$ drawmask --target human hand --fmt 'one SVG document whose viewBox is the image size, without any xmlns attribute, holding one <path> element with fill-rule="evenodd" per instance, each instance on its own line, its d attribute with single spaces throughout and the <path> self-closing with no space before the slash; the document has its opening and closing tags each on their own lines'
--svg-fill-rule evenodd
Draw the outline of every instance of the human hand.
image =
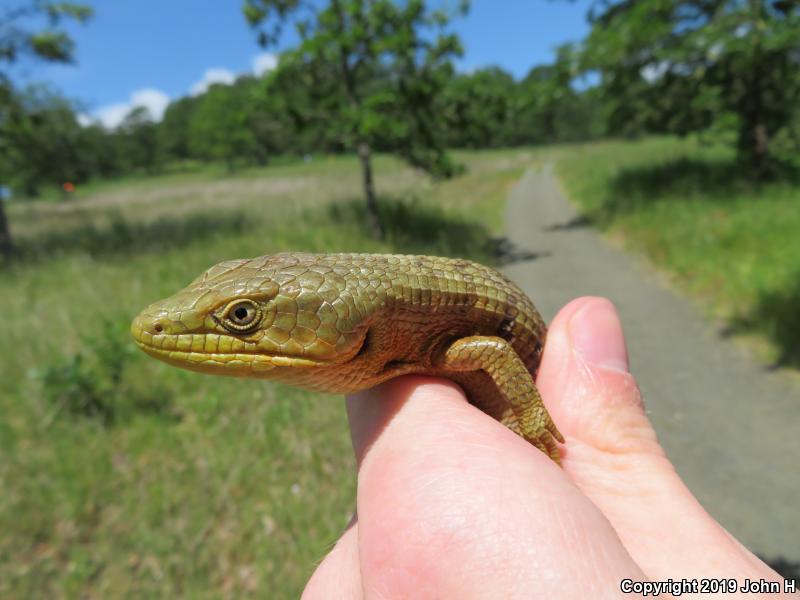
<svg viewBox="0 0 800 600">
<path fill-rule="evenodd" d="M 400 378 L 347 399 L 358 466 L 357 517 L 314 573 L 304 592 L 304 599 L 414 598 L 501 599 L 622 597 L 620 582 L 725 579 L 780 582 L 784 581 L 711 518 L 681 481 L 664 453 L 645 414 L 635 380 L 627 371 L 627 354 L 619 318 L 608 300 L 582 297 L 563 308 L 551 325 L 537 383 L 550 412 L 567 441 L 563 449 L 563 469 L 509 430 L 468 404 L 458 386 L 441 380 L 412 376 Z M 758 593 L 725 593 L 725 598 L 758 597 Z M 683 597 L 709 597 L 705 594 L 685 593 Z"/>
</svg>

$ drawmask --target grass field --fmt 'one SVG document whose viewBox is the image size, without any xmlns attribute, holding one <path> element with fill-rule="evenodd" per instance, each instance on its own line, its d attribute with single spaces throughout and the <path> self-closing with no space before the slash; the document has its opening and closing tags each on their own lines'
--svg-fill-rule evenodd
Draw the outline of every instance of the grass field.
<svg viewBox="0 0 800 600">
<path fill-rule="evenodd" d="M 367 238 L 356 161 L 344 157 L 246 171 L 233 176 L 203 172 L 101 184 L 68 202 L 17 203 L 8 208 L 11 223 L 22 257 L 0 275 L 0 412 L 0 598 L 296 598 L 309 574 L 349 520 L 354 504 L 354 469 L 342 401 L 262 382 L 209 377 L 173 369 L 136 352 L 126 330 L 130 319 L 145 305 L 179 289 L 207 267 L 222 260 L 292 249 L 314 251 L 391 251 L 460 255 L 490 262 L 489 237 L 499 229 L 505 196 L 532 158 L 530 151 L 496 151 L 461 155 L 469 173 L 449 182 L 434 183 L 388 157 L 377 160 L 377 181 L 390 236 L 380 244 Z"/>
<path fill-rule="evenodd" d="M 800 367 L 800 182 L 795 176 L 757 186 L 747 181 L 730 148 L 671 138 L 659 138 L 633 142 L 606 142 L 563 149 L 557 170 L 570 197 L 577 201 L 588 218 L 625 246 L 644 255 L 725 324 L 726 332 L 745 335 L 756 343 L 765 358 L 777 366 Z"/>
<path fill-rule="evenodd" d="M 143 306 L 182 287 L 204 269 L 221 260 L 292 249 L 314 251 L 384 251 L 465 256 L 491 263 L 491 237 L 500 231 L 505 197 L 536 154 L 523 150 L 465 153 L 468 173 L 448 182 L 433 182 L 390 158 L 379 157 L 376 164 L 381 206 L 390 233 L 384 243 L 367 238 L 356 162 L 349 158 L 321 158 L 229 174 L 214 168 L 95 184 L 72 199 L 11 204 L 8 211 L 21 257 L 0 275 L 0 411 L 0 598 L 293 598 L 352 515 L 354 500 L 354 469 L 342 401 L 268 383 L 203 376 L 168 367 L 137 352 L 128 336 L 128 322 Z M 624 245 L 645 255 L 735 332 L 759 339 L 765 354 L 778 365 L 800 367 L 800 186 L 788 179 L 756 188 L 743 179 L 728 149 L 665 138 L 557 148 L 560 179 L 590 220 Z"/>
</svg>

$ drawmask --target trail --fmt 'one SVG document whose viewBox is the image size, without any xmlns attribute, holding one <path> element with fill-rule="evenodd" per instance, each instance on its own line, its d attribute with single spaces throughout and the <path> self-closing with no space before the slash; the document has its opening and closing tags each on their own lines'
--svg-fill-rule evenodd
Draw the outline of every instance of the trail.
<svg viewBox="0 0 800 600">
<path fill-rule="evenodd" d="M 754 361 L 744 350 L 725 338 L 693 305 L 670 289 L 663 278 L 638 259 L 613 248 L 581 219 L 559 188 L 550 164 L 541 169 L 528 171 L 509 196 L 506 219 L 508 238 L 520 259 L 502 270 L 530 294 L 548 322 L 562 305 L 580 295 L 598 295 L 610 298 L 619 309 L 628 342 L 632 369 L 640 384 L 649 416 L 668 455 L 684 480 L 709 513 L 750 549 L 775 566 L 788 563 L 800 570 L 800 385 Z"/>
</svg>

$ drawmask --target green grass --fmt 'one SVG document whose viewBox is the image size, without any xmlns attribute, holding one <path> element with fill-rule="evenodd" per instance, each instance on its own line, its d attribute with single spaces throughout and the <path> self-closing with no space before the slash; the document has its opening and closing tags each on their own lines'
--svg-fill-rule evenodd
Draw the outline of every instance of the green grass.
<svg viewBox="0 0 800 600">
<path fill-rule="evenodd" d="M 795 176 L 757 186 L 747 181 L 730 149 L 689 140 L 659 138 L 633 142 L 607 142 L 569 148 L 563 152 L 557 169 L 570 196 L 578 202 L 588 218 L 629 248 L 641 253 L 672 276 L 675 282 L 709 309 L 712 316 L 727 323 L 727 332 L 742 334 L 755 341 L 768 360 L 780 366 L 800 367 L 800 184 Z"/>
<path fill-rule="evenodd" d="M 506 194 L 532 158 L 520 150 L 460 154 L 471 170 L 453 181 L 434 183 L 390 158 L 377 159 L 377 181 L 390 236 L 381 244 L 366 237 L 357 163 L 349 158 L 325 158 L 228 175 L 198 172 L 107 184 L 70 202 L 16 203 L 9 207 L 10 222 L 23 256 L 0 276 L 0 484 L 0 598 L 69 598 L 178 597 L 293 598 L 348 521 L 354 506 L 354 469 L 342 400 L 257 381 L 204 376 L 171 368 L 133 349 L 125 328 L 140 308 L 181 288 L 204 269 L 221 260 L 291 249 L 315 251 L 395 251 L 460 255 L 491 262 L 487 239 L 498 232 Z"/>
</svg>

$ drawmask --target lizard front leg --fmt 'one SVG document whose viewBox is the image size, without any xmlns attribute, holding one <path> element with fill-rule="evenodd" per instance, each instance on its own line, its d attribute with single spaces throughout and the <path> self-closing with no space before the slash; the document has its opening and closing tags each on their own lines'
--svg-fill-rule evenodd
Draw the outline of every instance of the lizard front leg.
<svg viewBox="0 0 800 600">
<path fill-rule="evenodd" d="M 558 430 L 546 409 L 531 374 L 510 344 L 500 337 L 484 336 L 471 336 L 457 340 L 447 347 L 436 362 L 437 367 L 454 372 L 482 371 L 489 375 L 511 410 L 509 415 L 514 422 L 503 422 L 509 427 L 550 457 L 560 465 L 560 455 L 555 441 L 564 442 L 564 438 Z"/>
</svg>

